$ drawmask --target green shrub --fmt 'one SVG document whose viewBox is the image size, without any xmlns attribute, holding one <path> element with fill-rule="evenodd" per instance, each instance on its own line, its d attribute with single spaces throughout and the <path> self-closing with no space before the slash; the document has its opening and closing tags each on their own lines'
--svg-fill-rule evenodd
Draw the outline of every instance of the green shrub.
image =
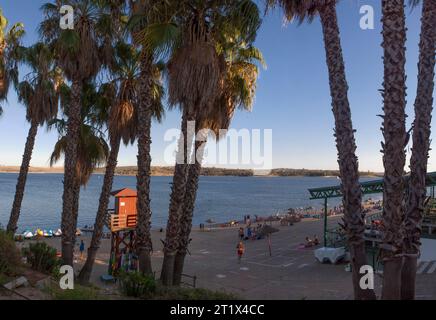
<svg viewBox="0 0 436 320">
<path fill-rule="evenodd" d="M 9 277 L 5 275 L 0 273 L 0 285 L 3 285 L 9 282 L 10 280 L 10 278 Z"/>
<path fill-rule="evenodd" d="M 240 299 L 237 295 L 230 293 L 222 291 L 215 291 L 207 289 L 201 288 L 193 288 L 159 287 L 158 293 L 155 297 L 156 299 L 165 300 L 238 300 Z"/>
<path fill-rule="evenodd" d="M 21 265 L 21 257 L 20 253 L 15 244 L 12 237 L 4 231 L 0 229 L 0 274 L 12 276 L 16 275 L 18 270 Z"/>
<path fill-rule="evenodd" d="M 121 292 L 125 295 L 130 297 L 143 298 L 149 298 L 153 297 L 156 292 L 157 287 L 156 282 L 154 278 L 135 271 L 136 272 L 121 272 L 119 275 L 119 281 Z"/>
<path fill-rule="evenodd" d="M 53 273 L 61 263 L 56 254 L 57 253 L 56 249 L 49 246 L 43 242 L 37 242 L 35 243 L 30 243 L 28 248 L 23 248 L 23 255 L 27 258 L 27 262 L 31 267 L 33 269 L 45 273 Z"/>
<path fill-rule="evenodd" d="M 45 288 L 45 292 L 49 294 L 54 300 L 101 300 L 101 296 L 99 295 L 99 291 L 93 287 L 87 287 L 83 286 L 75 285 L 75 288 L 71 290 L 69 289 L 64 290 L 60 288 L 56 285 L 53 285 Z"/>
</svg>

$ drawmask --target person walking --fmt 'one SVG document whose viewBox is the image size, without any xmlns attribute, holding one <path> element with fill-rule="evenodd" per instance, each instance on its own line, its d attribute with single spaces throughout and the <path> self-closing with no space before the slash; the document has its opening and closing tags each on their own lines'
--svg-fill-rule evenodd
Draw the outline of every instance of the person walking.
<svg viewBox="0 0 436 320">
<path fill-rule="evenodd" d="M 83 260 L 84 259 L 84 255 L 85 245 L 83 240 L 82 239 L 79 247 L 80 255 L 80 260 Z"/>
<path fill-rule="evenodd" d="M 240 227 L 238 232 L 239 240 L 241 240 L 241 242 L 244 238 L 244 228 Z"/>
<path fill-rule="evenodd" d="M 237 246 L 236 249 L 237 247 L 238 262 L 240 265 L 242 257 L 245 251 L 245 249 L 244 245 L 242 241 L 240 241 Z"/>
</svg>

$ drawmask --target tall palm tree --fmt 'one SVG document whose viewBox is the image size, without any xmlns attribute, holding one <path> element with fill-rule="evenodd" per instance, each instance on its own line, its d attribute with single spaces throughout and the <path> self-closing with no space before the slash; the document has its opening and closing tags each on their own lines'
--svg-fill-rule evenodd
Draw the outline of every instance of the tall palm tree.
<svg viewBox="0 0 436 320">
<path fill-rule="evenodd" d="M 75 171 L 75 180 L 73 186 L 73 208 L 72 215 L 73 225 L 77 226 L 78 213 L 79 207 L 80 187 L 86 185 L 95 168 L 105 164 L 108 156 L 109 150 L 102 131 L 102 127 L 108 116 L 108 105 L 105 95 L 105 87 L 103 84 L 97 92 L 95 84 L 91 82 L 87 82 L 82 85 L 84 90 L 81 96 L 81 120 L 80 137 L 78 145 L 78 156 Z M 53 120 L 49 122 L 49 130 L 54 128 L 58 131 L 59 139 L 50 158 L 50 166 L 54 165 L 65 152 L 67 144 L 67 128 L 67 120 L 62 118 Z M 72 89 L 65 85 L 61 85 L 61 98 L 64 114 L 68 113 L 68 110 L 72 104 Z M 73 244 L 75 241 L 75 233 L 74 231 Z"/>
<path fill-rule="evenodd" d="M 42 8 L 45 18 L 40 27 L 40 32 L 44 39 L 55 51 L 58 62 L 67 77 L 71 82 L 71 104 L 66 115 L 68 116 L 67 125 L 65 155 L 64 168 L 65 166 L 62 217 L 62 259 L 64 264 L 73 266 L 73 254 L 74 238 L 76 227 L 73 212 L 74 200 L 75 180 L 75 176 L 78 158 L 77 148 L 79 144 L 81 123 L 81 96 L 84 82 L 95 77 L 99 71 L 106 57 L 111 55 L 104 54 L 110 46 L 102 40 L 107 29 L 105 24 L 99 20 L 102 16 L 98 0 L 58 0 L 55 4 L 47 3 Z M 60 7 L 65 4 L 74 7 L 75 21 L 74 29 L 59 29 Z"/>
<path fill-rule="evenodd" d="M 400 299 L 403 243 L 403 237 L 401 227 L 404 215 L 403 203 L 404 197 L 404 182 L 403 177 L 405 161 L 405 147 L 408 141 L 405 127 L 406 87 L 405 83 L 406 79 L 405 68 L 406 57 L 405 52 L 406 33 L 404 9 L 404 0 L 382 0 L 382 7 L 383 41 L 382 46 L 384 50 L 384 77 L 382 94 L 384 103 L 383 109 L 384 113 L 382 130 L 384 138 L 384 143 L 382 143 L 383 162 L 385 170 L 384 175 L 383 198 L 384 208 L 383 212 L 384 230 L 383 243 L 381 247 L 381 254 L 384 264 L 384 271 L 382 299 Z"/>
<path fill-rule="evenodd" d="M 346 76 L 336 12 L 336 0 L 268 0 L 268 4 L 272 7 L 278 3 L 283 9 L 287 20 L 291 21 L 295 19 L 301 23 L 305 21 L 312 21 L 316 15 L 320 16 L 324 40 L 324 45 L 326 53 L 326 59 L 329 75 L 330 92 L 332 99 L 332 109 L 335 120 L 335 131 L 336 145 L 338 153 L 338 160 L 341 182 L 341 189 L 343 193 L 344 219 L 344 227 L 347 233 L 348 241 L 350 249 L 353 274 L 354 299 L 375 299 L 374 291 L 361 289 L 359 284 L 360 276 L 359 271 L 362 265 L 366 265 L 365 243 L 363 238 L 365 226 L 364 221 L 364 215 L 361 209 L 361 202 L 362 196 L 359 183 L 358 160 L 355 153 L 356 147 L 348 97 L 348 87 Z"/>
<path fill-rule="evenodd" d="M 138 200 L 137 205 L 137 223 L 136 232 L 137 240 L 136 247 L 138 255 L 140 271 L 145 274 L 152 274 L 151 258 L 152 244 L 150 232 L 151 222 L 150 191 L 151 156 L 150 152 L 151 146 L 151 128 L 153 109 L 154 64 L 157 58 L 165 51 L 169 51 L 177 30 L 171 23 L 166 24 L 171 18 L 174 7 L 167 11 L 169 3 L 175 5 L 169 1 L 162 1 L 140 0 L 138 1 L 130 1 L 130 20 L 128 26 L 134 40 L 134 44 L 141 48 L 140 73 L 138 92 L 138 103 L 137 114 L 138 128 L 137 185 Z M 157 48 L 166 48 L 162 50 Z"/>
<path fill-rule="evenodd" d="M 179 234 L 179 245 L 175 260 L 173 280 L 173 285 L 180 285 L 183 271 L 185 257 L 188 248 L 199 178 L 201 170 L 201 166 L 204 149 L 207 141 L 207 131 L 210 130 L 214 132 L 215 137 L 220 138 L 224 130 L 228 129 L 236 108 L 250 111 L 253 103 L 258 73 L 258 67 L 256 63 L 260 63 L 265 66 L 261 52 L 256 48 L 251 46 L 249 48 L 243 40 L 242 42 L 230 42 L 224 50 L 223 54 L 226 60 L 225 75 L 220 95 L 216 101 L 214 107 L 209 114 L 203 114 L 197 117 L 196 121 L 197 131 L 195 142 L 195 148 L 192 156 L 192 160 L 188 166 L 188 176 L 182 214 L 180 221 Z M 231 40 L 237 37 L 230 37 Z"/>
<path fill-rule="evenodd" d="M 3 14 L 1 7 L 0 10 L 0 116 L 3 111 L 1 103 L 7 99 L 8 90 L 11 82 L 16 86 L 18 85 L 18 61 L 20 58 L 20 41 L 24 34 L 24 27 L 22 23 L 15 23 L 8 31 L 8 20 Z"/>
<path fill-rule="evenodd" d="M 89 124 L 83 123 L 81 126 L 79 143 L 77 147 L 78 153 L 78 158 L 76 164 L 75 172 L 74 191 L 73 195 L 74 201 L 72 214 L 75 224 L 77 224 L 80 192 L 80 187 L 87 184 L 95 168 L 105 164 L 109 153 L 109 148 L 105 140 L 101 135 L 96 128 Z M 61 135 L 59 139 L 55 144 L 54 149 L 50 157 L 50 166 L 53 166 L 65 154 L 68 142 L 67 141 L 66 135 Z M 75 242 L 75 236 L 73 238 Z"/>
<path fill-rule="evenodd" d="M 97 251 L 99 247 L 104 225 L 117 162 L 118 154 L 121 142 L 122 140 L 125 145 L 136 142 L 138 122 L 137 121 L 136 110 L 138 102 L 138 92 L 140 77 L 140 52 L 133 47 L 124 43 L 119 43 L 116 48 L 116 53 L 115 62 L 111 72 L 114 79 L 108 86 L 110 92 L 107 96 L 108 102 L 111 106 L 108 123 L 110 146 L 110 152 L 106 168 L 93 234 L 87 256 L 87 259 L 79 275 L 79 281 L 84 283 L 88 282 L 91 274 Z M 155 72 L 155 82 L 153 88 L 153 116 L 156 120 L 161 121 L 163 114 L 163 106 L 161 102 L 163 94 L 163 89 L 159 81 L 159 72 Z"/>
<path fill-rule="evenodd" d="M 187 160 L 189 156 L 194 133 L 189 133 L 187 127 L 188 123 L 195 120 L 198 114 L 211 110 L 220 92 L 219 88 L 224 74 L 224 63 L 217 50 L 217 35 L 219 31 L 232 25 L 248 38 L 254 37 L 260 24 L 259 12 L 257 7 L 252 1 L 244 0 L 235 1 L 213 0 L 214 1 L 201 2 L 183 1 L 177 2 L 178 14 L 175 22 L 180 28 L 180 39 L 179 46 L 170 59 L 168 67 L 169 81 L 169 103 L 174 106 L 178 105 L 182 111 L 181 135 L 179 140 L 170 199 L 169 214 L 164 245 L 164 258 L 162 266 L 161 280 L 164 285 L 172 285 L 176 253 L 179 246 L 179 229 L 186 189 L 187 175 Z"/>
<path fill-rule="evenodd" d="M 30 127 L 26 143 L 21 166 L 17 182 L 14 200 L 7 228 L 8 232 L 15 233 L 20 213 L 28 171 L 31 159 L 38 127 L 43 125 L 57 116 L 58 106 L 58 98 L 57 89 L 60 84 L 61 77 L 58 69 L 54 67 L 53 53 L 47 46 L 42 43 L 38 43 L 25 50 L 24 61 L 31 71 L 26 77 L 26 79 L 18 85 L 18 93 L 19 101 L 25 104 L 27 108 L 26 118 L 30 123 Z"/>
<path fill-rule="evenodd" d="M 421 30 L 419 49 L 418 78 L 416 99 L 415 100 L 415 119 L 413 125 L 413 144 L 412 153 L 410 161 L 410 173 L 409 188 L 406 201 L 406 214 L 404 224 L 405 232 L 404 237 L 404 248 L 405 258 L 403 264 L 401 283 L 401 299 L 406 299 L 410 300 L 415 298 L 415 286 L 417 261 L 420 250 L 421 225 L 423 214 L 424 204 L 424 200 L 426 193 L 426 178 L 428 154 L 430 146 L 431 118 L 433 99 L 435 68 L 436 34 L 436 2 L 429 0 L 422 0 Z M 414 7 L 421 1 L 411 0 L 410 2 Z"/>
</svg>

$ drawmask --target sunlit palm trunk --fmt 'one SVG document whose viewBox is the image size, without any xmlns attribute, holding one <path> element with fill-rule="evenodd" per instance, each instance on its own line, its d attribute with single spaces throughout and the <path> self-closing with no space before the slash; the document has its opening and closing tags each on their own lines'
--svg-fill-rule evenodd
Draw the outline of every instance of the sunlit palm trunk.
<svg viewBox="0 0 436 320">
<path fill-rule="evenodd" d="M 21 209 L 29 167 L 31 159 L 37 133 L 38 129 L 38 123 L 35 121 L 31 121 L 31 126 L 29 130 L 25 146 L 22 163 L 20 169 L 20 171 L 17 182 L 15 195 L 10 217 L 7 227 L 7 231 L 11 233 L 15 233 L 16 231 Z"/>
<path fill-rule="evenodd" d="M 63 264 L 73 266 L 73 255 L 76 225 L 73 212 L 74 208 L 74 193 L 75 177 L 77 158 L 77 149 L 79 140 L 81 115 L 81 101 L 82 83 L 75 79 L 72 84 L 72 93 L 70 109 L 68 110 L 67 133 L 67 144 L 65 152 L 64 171 L 64 181 L 63 202 L 61 228 L 62 230 L 62 256 Z"/>
<path fill-rule="evenodd" d="M 173 285 L 180 285 L 184 266 L 184 262 L 189 244 L 190 235 L 192 227 L 192 223 L 198 186 L 199 178 L 201 171 L 201 167 L 204 151 L 204 147 L 206 143 L 206 137 L 203 137 L 202 141 L 195 141 L 195 152 L 193 155 L 194 158 L 191 164 L 188 165 L 188 175 L 186 187 L 186 191 L 183 206 L 183 212 L 180 220 L 179 239 L 179 243 L 177 253 L 175 257 L 173 280 Z"/>
<path fill-rule="evenodd" d="M 383 97 L 384 103 L 383 135 L 385 140 L 382 148 L 384 169 L 384 192 L 383 196 L 384 208 L 383 214 L 384 234 L 381 254 L 384 264 L 383 286 L 382 299 L 400 299 L 403 237 L 401 230 L 404 211 L 403 207 L 404 191 L 403 175 L 405 162 L 405 146 L 407 142 L 405 126 L 406 86 L 405 63 L 406 59 L 405 52 L 406 33 L 404 9 L 404 0 L 382 0 L 383 43 L 384 55 L 383 59 L 384 65 Z"/>
<path fill-rule="evenodd" d="M 361 202 L 362 196 L 359 181 L 358 164 L 358 160 L 355 154 L 356 147 L 349 103 L 347 95 L 348 85 L 346 80 L 345 71 L 335 6 L 335 1 L 330 1 L 330 4 L 325 5 L 320 11 L 329 76 L 330 91 L 332 99 L 332 109 L 335 120 L 335 132 L 336 144 L 338 152 L 338 159 L 341 181 L 341 186 L 343 194 L 344 216 L 344 225 L 347 233 L 352 263 L 354 295 L 355 299 L 375 299 L 375 293 L 371 290 L 362 290 L 359 285 L 359 281 L 360 277 L 359 272 L 361 266 L 366 264 L 365 244 L 363 238 L 365 225 L 364 224 L 364 215 L 361 209 Z"/>
<path fill-rule="evenodd" d="M 87 259 L 83 267 L 80 272 L 78 279 L 81 283 L 88 283 L 91 275 L 97 252 L 100 246 L 101 240 L 106 219 L 111 190 L 112 190 L 113 182 L 120 145 L 120 137 L 118 136 L 110 138 L 111 148 L 107 164 L 100 196 L 98 209 L 94 226 L 92 238 L 87 253 Z"/>
<path fill-rule="evenodd" d="M 6 84 L 6 80 L 4 72 L 0 67 L 0 101 L 1 103 L 3 99 L 6 98 L 7 92 Z M 0 62 L 1 62 L 4 56 L 4 52 L 6 45 L 7 44 L 3 41 L 1 42 L 0 43 Z M 1 116 L 3 112 L 2 106 L 0 103 L 0 116 Z"/>
<path fill-rule="evenodd" d="M 72 215 L 73 217 L 73 221 L 71 233 L 73 234 L 73 252 L 74 250 L 74 246 L 76 242 L 76 237 L 78 217 L 79 213 L 80 193 L 81 183 L 80 185 L 80 180 L 76 180 L 74 184 L 73 195 L 73 211 Z"/>
<path fill-rule="evenodd" d="M 152 62 L 151 58 L 144 56 L 141 63 L 141 74 L 138 113 L 138 158 L 137 191 L 138 195 L 137 206 L 138 215 L 137 222 L 137 246 L 139 261 L 139 267 L 141 272 L 147 274 L 152 274 L 151 258 L 152 246 L 152 242 L 150 233 L 151 223 L 150 192 L 151 153 L 150 152 L 151 145 L 152 99 Z"/>
<path fill-rule="evenodd" d="M 419 57 L 417 93 L 415 103 L 415 116 L 413 134 L 413 146 L 410 164 L 411 174 L 410 172 L 409 190 L 406 204 L 405 233 L 404 246 L 405 254 L 401 283 L 401 299 L 406 299 L 410 300 L 415 298 L 415 286 L 417 263 L 420 247 L 421 228 L 424 206 L 424 201 L 426 193 L 426 179 L 428 155 L 430 144 L 431 118 L 433 101 L 435 57 L 436 43 L 436 2 L 432 0 L 424 0 L 423 5 L 421 23 L 420 53 Z"/>
<path fill-rule="evenodd" d="M 169 214 L 166 231 L 166 237 L 164 245 L 164 257 L 161 274 L 161 280 L 164 285 L 171 286 L 173 282 L 173 278 L 175 258 L 178 248 L 179 224 L 183 209 L 183 203 L 185 195 L 187 179 L 187 160 L 189 152 L 187 146 L 189 144 L 188 139 L 188 133 L 187 126 L 189 120 L 192 120 L 188 114 L 184 111 L 182 116 L 181 131 L 181 135 L 179 139 L 176 157 L 176 162 L 171 190 L 169 212 Z"/>
</svg>

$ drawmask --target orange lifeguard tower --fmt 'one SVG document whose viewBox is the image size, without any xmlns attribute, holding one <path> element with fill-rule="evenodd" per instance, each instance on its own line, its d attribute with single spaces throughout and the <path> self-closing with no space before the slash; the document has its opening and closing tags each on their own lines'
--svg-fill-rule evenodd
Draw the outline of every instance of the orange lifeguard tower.
<svg viewBox="0 0 436 320">
<path fill-rule="evenodd" d="M 132 270 L 136 270 L 138 265 L 137 260 L 135 247 L 136 239 L 137 209 L 136 205 L 137 201 L 137 191 L 127 188 L 113 191 L 111 195 L 115 197 L 115 209 L 108 210 L 109 220 L 109 227 L 111 231 L 111 249 L 108 274 L 112 275 L 116 275 L 120 269 L 127 271 Z"/>
<path fill-rule="evenodd" d="M 134 190 L 126 188 L 118 190 L 112 192 L 111 195 L 115 197 L 115 208 L 110 216 L 110 228 L 112 232 L 128 229 L 136 228 L 137 218 L 137 192 Z"/>
</svg>

